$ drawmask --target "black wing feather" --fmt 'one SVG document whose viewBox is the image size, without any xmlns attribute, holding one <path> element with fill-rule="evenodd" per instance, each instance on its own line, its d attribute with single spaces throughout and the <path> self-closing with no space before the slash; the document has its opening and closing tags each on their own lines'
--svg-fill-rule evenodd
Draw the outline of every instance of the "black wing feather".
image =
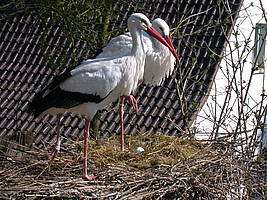
<svg viewBox="0 0 267 200">
<path fill-rule="evenodd" d="M 59 108 L 64 108 L 66 109 L 74 107 L 86 102 L 93 102 L 97 103 L 101 102 L 104 98 L 102 98 L 98 95 L 94 94 L 85 94 L 77 92 L 71 92 L 63 90 L 59 87 L 60 83 L 71 77 L 71 72 L 70 74 L 71 69 L 67 69 L 65 72 L 55 77 L 54 78 L 50 84 L 34 96 L 32 103 L 31 101 L 27 109 L 27 112 L 31 113 L 36 117 L 38 116 L 46 110 L 52 107 Z"/>
</svg>

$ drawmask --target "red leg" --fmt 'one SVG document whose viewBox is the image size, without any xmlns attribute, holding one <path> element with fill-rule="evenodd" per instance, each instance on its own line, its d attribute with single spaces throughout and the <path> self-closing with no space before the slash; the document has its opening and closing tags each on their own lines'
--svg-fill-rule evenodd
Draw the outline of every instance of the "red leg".
<svg viewBox="0 0 267 200">
<path fill-rule="evenodd" d="M 129 95 L 128 94 L 127 99 L 129 102 L 133 107 L 136 112 L 138 112 L 139 109 L 137 101 L 133 95 Z"/>
<path fill-rule="evenodd" d="M 131 95 L 127 95 L 129 96 L 121 96 L 120 99 L 120 112 L 119 110 L 120 118 L 121 134 L 120 142 L 121 144 L 121 151 L 124 151 L 125 147 L 125 138 L 124 121 L 124 105 L 125 97 L 126 97 L 129 102 L 133 107 L 136 112 L 138 112 L 138 105 L 136 99 Z"/>
<path fill-rule="evenodd" d="M 88 173 L 87 168 L 88 168 L 87 164 L 88 152 L 88 144 L 89 132 L 90 124 L 90 120 L 86 119 L 85 122 L 84 132 L 84 136 L 83 153 L 83 171 L 82 178 L 86 180 L 93 180 L 97 177 L 95 176 L 89 176 Z"/>
<path fill-rule="evenodd" d="M 120 98 L 120 113 L 119 111 L 120 116 L 120 120 L 121 132 L 121 136 L 120 140 L 121 144 L 121 151 L 124 151 L 125 142 L 124 123 L 124 102 L 125 98 L 126 97 L 122 96 Z"/>
</svg>

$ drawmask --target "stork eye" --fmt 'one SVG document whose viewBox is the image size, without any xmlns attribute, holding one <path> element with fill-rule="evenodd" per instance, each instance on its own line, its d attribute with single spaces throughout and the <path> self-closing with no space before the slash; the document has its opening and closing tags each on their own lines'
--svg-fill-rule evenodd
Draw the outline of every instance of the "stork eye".
<svg viewBox="0 0 267 200">
<path fill-rule="evenodd" d="M 141 19 L 139 20 L 146 25 L 148 25 L 146 21 L 147 20 Z"/>
<path fill-rule="evenodd" d="M 159 27 L 159 29 L 163 34 L 164 31 L 162 27 Z"/>
</svg>

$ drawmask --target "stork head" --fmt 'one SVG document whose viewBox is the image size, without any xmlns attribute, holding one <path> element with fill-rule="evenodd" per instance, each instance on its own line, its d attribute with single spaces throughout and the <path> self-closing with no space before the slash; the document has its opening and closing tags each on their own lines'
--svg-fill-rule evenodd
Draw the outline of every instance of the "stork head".
<svg viewBox="0 0 267 200">
<path fill-rule="evenodd" d="M 156 18 L 156 19 L 152 21 L 152 25 L 157 31 L 158 32 L 162 35 L 168 44 L 168 45 L 172 47 L 171 48 L 170 50 L 177 60 L 178 58 L 179 60 L 179 57 L 174 46 L 173 45 L 172 39 L 170 33 L 170 29 L 168 25 L 165 21 L 160 18 Z"/>
<path fill-rule="evenodd" d="M 144 14 L 140 13 L 133 13 L 128 19 L 128 27 L 130 26 L 134 26 L 138 29 L 142 30 L 148 33 L 148 34 L 156 39 L 164 45 L 169 48 L 169 49 L 172 53 L 177 59 L 179 58 L 173 45 L 170 38 L 169 39 L 169 40 L 164 37 L 164 34 L 159 33 L 152 25 L 150 22 L 150 21 Z M 166 22 L 162 20 L 167 25 L 168 29 L 168 37 L 170 32 L 169 27 Z M 157 20 L 156 23 L 158 23 Z"/>
<path fill-rule="evenodd" d="M 161 35 L 165 37 L 166 36 L 170 36 L 170 29 L 168 25 L 164 20 L 160 18 L 157 18 L 152 21 L 152 25 Z"/>
<path fill-rule="evenodd" d="M 150 21 L 144 14 L 140 13 L 135 13 L 131 15 L 128 19 L 128 27 L 129 25 L 133 25 L 137 28 L 142 30 L 146 30 L 150 27 L 152 27 L 152 25 Z"/>
</svg>

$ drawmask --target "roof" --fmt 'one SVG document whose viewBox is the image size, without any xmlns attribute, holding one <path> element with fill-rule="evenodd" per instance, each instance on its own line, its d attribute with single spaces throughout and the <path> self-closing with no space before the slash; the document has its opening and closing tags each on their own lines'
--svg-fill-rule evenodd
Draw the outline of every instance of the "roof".
<svg viewBox="0 0 267 200">
<path fill-rule="evenodd" d="M 161 132 L 165 134 L 180 134 L 190 126 L 195 118 L 197 113 L 204 103 L 208 94 L 218 68 L 222 52 L 242 2 L 242 0 L 230 0 L 226 2 L 215 0 L 151 0 L 145 1 L 138 0 L 141 6 L 135 9 L 142 12 L 151 18 L 160 17 L 165 20 L 172 27 L 179 26 L 179 31 L 174 42 L 181 56 L 181 62 L 176 66 L 174 74 L 159 87 L 153 87 L 141 85 L 136 93 L 140 108 L 137 114 L 128 106 L 126 106 L 125 127 L 126 133 L 149 132 Z M 0 136 L 10 136 L 16 133 L 24 134 L 30 132 L 35 132 L 35 143 L 39 145 L 51 142 L 55 137 L 55 125 L 57 120 L 55 116 L 47 116 L 43 119 L 35 119 L 24 111 L 35 93 L 44 87 L 61 70 L 51 67 L 57 65 L 62 55 L 67 57 L 66 64 L 75 63 L 94 54 L 90 48 L 90 44 L 83 41 L 76 41 L 72 47 L 63 32 L 60 24 L 54 24 L 49 18 L 44 26 L 32 15 L 25 13 L 19 13 L 1 22 L 0 43 Z M 102 134 L 113 133 L 119 133 L 119 120 L 118 109 L 109 108 L 102 112 L 100 119 L 100 130 Z M 78 137 L 83 127 L 82 118 L 67 113 L 61 121 L 61 132 L 66 136 Z M 129 3 L 123 3 L 118 1 L 113 8 L 119 11 L 116 20 L 109 25 L 111 30 L 118 26 L 124 27 L 128 17 L 133 11 L 129 9 Z"/>
</svg>

